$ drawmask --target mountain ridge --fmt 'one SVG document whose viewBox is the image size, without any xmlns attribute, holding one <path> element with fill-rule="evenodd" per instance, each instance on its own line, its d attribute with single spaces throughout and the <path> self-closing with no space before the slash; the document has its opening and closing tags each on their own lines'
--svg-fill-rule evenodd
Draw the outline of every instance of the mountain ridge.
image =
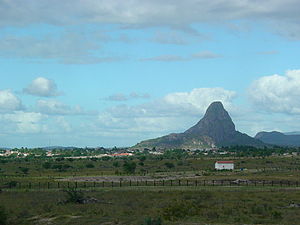
<svg viewBox="0 0 300 225">
<path fill-rule="evenodd" d="M 236 131 L 235 126 L 228 112 L 224 109 L 223 104 L 219 101 L 211 103 L 207 109 L 205 114 L 201 120 L 193 126 L 182 133 L 175 133 L 153 139 L 142 141 L 133 147 L 140 148 L 151 148 L 155 147 L 162 148 L 168 148 L 175 149 L 173 148 L 192 149 L 212 148 L 216 147 L 236 145 L 247 145 L 259 147 L 265 145 L 259 140 L 255 139 L 251 137 L 246 134 Z"/>
<path fill-rule="evenodd" d="M 255 135 L 255 139 L 257 139 L 263 141 L 264 143 L 281 146 L 300 147 L 300 135 L 298 134 L 287 134 L 276 131 L 267 132 L 265 131 L 261 131 L 263 132 L 259 132 Z"/>
</svg>

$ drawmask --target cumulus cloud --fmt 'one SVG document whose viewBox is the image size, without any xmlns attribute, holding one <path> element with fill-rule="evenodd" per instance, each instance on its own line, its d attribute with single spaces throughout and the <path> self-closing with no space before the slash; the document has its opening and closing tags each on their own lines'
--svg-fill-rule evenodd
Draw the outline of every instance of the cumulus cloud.
<svg viewBox="0 0 300 225">
<path fill-rule="evenodd" d="M 57 90 L 57 87 L 54 81 L 43 77 L 39 77 L 35 79 L 34 79 L 29 86 L 23 89 L 24 92 L 28 94 L 37 96 L 46 97 L 57 96 L 60 94 Z"/>
<path fill-rule="evenodd" d="M 264 76 L 253 82 L 249 89 L 249 94 L 251 99 L 255 105 L 266 111 L 271 112 L 283 113 L 296 114 L 300 114 L 300 94 L 299 90 L 300 84 L 300 70 L 289 70 L 284 75 L 280 75 L 276 74 L 268 76 Z"/>
<path fill-rule="evenodd" d="M 105 128 L 107 133 L 111 129 L 120 132 L 137 132 L 161 134 L 185 129 L 200 119 L 211 102 L 216 101 L 222 101 L 225 106 L 229 109 L 232 108 L 232 101 L 236 95 L 234 91 L 226 90 L 222 88 L 198 88 L 188 92 L 171 93 L 159 99 L 157 99 L 147 103 L 131 106 L 125 105 L 120 105 L 110 108 L 99 114 L 98 119 L 99 127 Z"/>
<path fill-rule="evenodd" d="M 18 133 L 22 133 L 26 134 L 31 133 L 38 133 L 46 130 L 46 126 L 40 122 L 47 117 L 41 114 L 42 113 L 29 112 L 20 111 L 12 113 L 0 115 L 0 120 L 1 122 L 5 121 L 7 123 L 9 122 L 7 129 L 14 133 L 16 132 Z"/>
<path fill-rule="evenodd" d="M 79 106 L 76 106 L 72 107 L 61 102 L 56 100 L 38 100 L 36 105 L 38 112 L 45 114 L 54 115 L 77 115 L 90 114 L 84 110 Z"/>
<path fill-rule="evenodd" d="M 11 111 L 21 110 L 23 107 L 20 99 L 16 96 L 15 96 L 11 90 L 0 90 L 0 112 L 4 112 Z"/>
</svg>

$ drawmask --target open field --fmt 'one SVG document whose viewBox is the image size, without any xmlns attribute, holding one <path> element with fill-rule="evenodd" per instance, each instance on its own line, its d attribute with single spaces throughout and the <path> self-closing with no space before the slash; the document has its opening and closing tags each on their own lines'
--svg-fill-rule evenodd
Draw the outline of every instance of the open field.
<svg viewBox="0 0 300 225">
<path fill-rule="evenodd" d="M 300 157 L 268 156 L 270 157 L 234 157 L 225 159 L 235 161 L 235 171 L 213 171 L 214 162 L 225 158 L 200 157 L 170 158 L 142 158 L 137 157 L 123 158 L 114 158 L 109 160 L 93 159 L 67 159 L 57 158 L 47 159 L 43 158 L 23 159 L 0 159 L 0 190 L 0 206 L 5 208 L 0 210 L 7 216 L 7 224 L 108 224 L 145 224 L 149 225 L 170 224 L 270 224 L 300 224 L 300 191 Z M 68 200 L 67 190 L 92 201 L 85 204 L 79 204 Z M 124 165 L 129 162 L 133 162 L 136 166 L 135 171 L 126 171 Z"/>
<path fill-rule="evenodd" d="M 253 188 L 237 187 L 233 188 L 208 187 L 195 188 L 191 187 L 161 188 L 134 188 L 118 188 L 113 190 L 108 188 L 96 191 L 84 192 L 84 195 L 98 199 L 99 202 L 86 204 L 66 203 L 60 203 L 66 198 L 66 194 L 61 191 L 41 191 L 2 192 L 0 195 L 0 202 L 4 203 L 9 216 L 8 224 L 159 224 L 154 222 L 160 220 L 160 224 L 256 224 L 300 224 L 300 209 L 296 203 L 300 198 L 300 194 L 299 189 L 257 188 Z M 152 219 L 152 223 L 148 222 Z"/>
</svg>

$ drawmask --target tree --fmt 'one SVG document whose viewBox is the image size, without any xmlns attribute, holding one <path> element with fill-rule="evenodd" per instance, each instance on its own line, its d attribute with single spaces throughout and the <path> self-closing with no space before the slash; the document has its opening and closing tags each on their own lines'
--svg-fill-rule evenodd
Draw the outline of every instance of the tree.
<svg viewBox="0 0 300 225">
<path fill-rule="evenodd" d="M 126 174 L 127 173 L 131 174 L 135 173 L 136 165 L 136 163 L 134 162 L 130 162 L 126 161 L 123 165 L 123 168 Z"/>
</svg>

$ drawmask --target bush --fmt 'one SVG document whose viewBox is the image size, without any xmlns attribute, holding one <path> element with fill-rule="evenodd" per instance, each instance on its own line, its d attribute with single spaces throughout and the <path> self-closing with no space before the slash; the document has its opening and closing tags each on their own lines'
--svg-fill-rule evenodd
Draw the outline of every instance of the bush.
<svg viewBox="0 0 300 225">
<path fill-rule="evenodd" d="M 7 186 L 11 188 L 16 187 L 18 183 L 17 181 L 11 181 L 5 184 L 7 185 Z"/>
<path fill-rule="evenodd" d="M 167 168 L 171 169 L 175 167 L 173 163 L 169 162 L 166 162 L 165 165 Z"/>
<path fill-rule="evenodd" d="M 43 168 L 46 169 L 50 169 L 51 167 L 51 163 L 50 162 L 46 162 L 42 164 Z"/>
<path fill-rule="evenodd" d="M 127 173 L 131 174 L 135 173 L 136 165 L 136 163 L 134 162 L 130 162 L 126 161 L 123 166 L 124 172 Z"/>
<path fill-rule="evenodd" d="M 176 221 L 178 220 L 186 218 L 184 217 L 192 216 L 196 215 L 199 209 L 198 208 L 192 201 L 175 201 L 171 203 L 167 206 L 168 207 L 163 208 L 162 213 L 163 218 L 170 221 Z"/>
<path fill-rule="evenodd" d="M 86 168 L 94 168 L 95 167 L 92 163 L 88 163 L 87 165 L 86 163 Z"/>
<path fill-rule="evenodd" d="M 0 224 L 2 225 L 6 225 L 7 223 L 7 214 L 4 208 L 5 207 L 0 206 Z"/>
<path fill-rule="evenodd" d="M 75 203 L 82 204 L 84 200 L 84 193 L 81 191 L 79 191 L 74 188 L 69 188 L 71 189 L 65 190 L 65 191 L 67 195 L 66 197 L 66 201 L 64 202 L 69 203 Z"/>
<path fill-rule="evenodd" d="M 161 225 L 162 223 L 162 221 L 160 217 L 159 217 L 155 219 L 155 218 L 148 217 L 143 221 L 145 222 L 141 225 Z"/>
</svg>

